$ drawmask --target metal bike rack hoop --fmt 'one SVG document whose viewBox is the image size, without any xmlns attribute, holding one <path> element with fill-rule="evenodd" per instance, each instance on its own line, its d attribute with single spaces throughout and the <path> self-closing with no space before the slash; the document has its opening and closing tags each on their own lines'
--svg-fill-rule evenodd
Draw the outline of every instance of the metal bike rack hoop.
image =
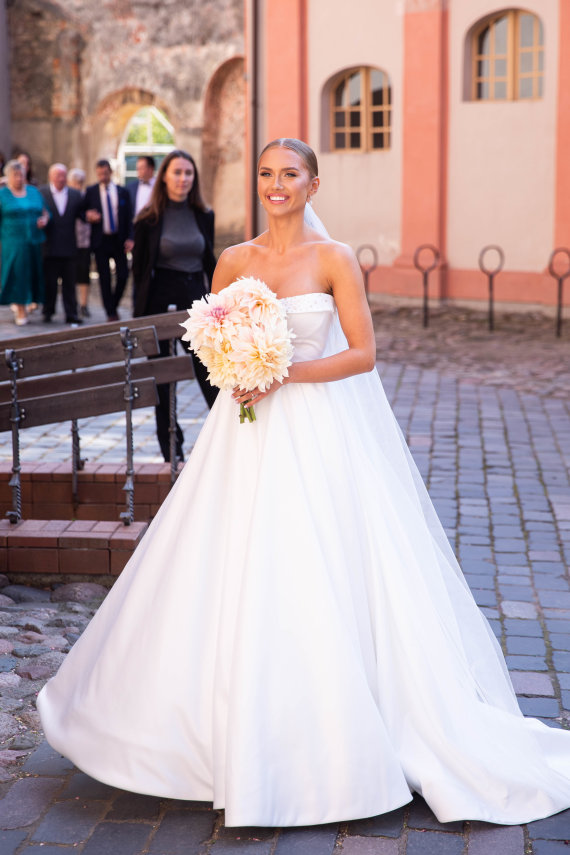
<svg viewBox="0 0 570 855">
<path fill-rule="evenodd" d="M 428 295 L 429 279 L 429 275 L 433 270 L 437 268 L 440 262 L 440 253 L 438 249 L 431 244 L 422 244 L 415 249 L 413 259 L 414 266 L 422 273 L 423 293 L 423 327 L 426 328 L 429 324 Z M 433 253 L 433 258 L 431 264 L 427 265 L 422 265 L 420 255 L 426 251 Z"/>
<path fill-rule="evenodd" d="M 369 276 L 372 271 L 375 270 L 378 265 L 378 254 L 376 248 L 370 244 L 364 244 L 359 246 L 356 252 L 357 259 L 363 273 L 364 278 L 365 292 L 368 299 L 369 294 Z M 369 265 L 364 265 L 361 261 L 361 254 L 365 251 L 372 253 L 373 262 Z"/>
<path fill-rule="evenodd" d="M 557 293 L 557 307 L 556 334 L 557 338 L 561 336 L 562 320 L 563 281 L 570 275 L 570 250 L 565 247 L 558 247 L 553 250 L 549 258 L 548 269 L 551 276 L 556 279 L 558 284 Z M 563 254 L 568 258 L 568 268 L 563 274 L 556 270 L 555 263 L 556 255 Z"/>
<path fill-rule="evenodd" d="M 481 251 L 479 255 L 478 262 L 480 270 L 488 277 L 489 301 L 489 318 L 488 322 L 490 331 L 494 331 L 494 277 L 503 269 L 505 257 L 502 248 L 497 245 L 486 245 Z M 485 255 L 489 252 L 496 252 L 498 255 L 498 264 L 492 269 L 485 265 Z"/>
</svg>

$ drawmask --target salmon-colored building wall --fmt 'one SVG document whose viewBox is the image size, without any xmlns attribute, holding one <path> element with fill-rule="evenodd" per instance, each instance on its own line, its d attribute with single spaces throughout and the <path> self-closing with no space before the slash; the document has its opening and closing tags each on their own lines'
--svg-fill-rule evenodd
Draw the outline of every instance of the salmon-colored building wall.
<svg viewBox="0 0 570 855">
<path fill-rule="evenodd" d="M 540 271 L 546 266 L 544 248 L 552 243 L 554 212 L 558 45 L 558 0 L 543 0 L 525 3 L 525 9 L 541 17 L 545 35 L 544 95 L 540 99 L 496 102 L 465 100 L 463 96 L 462 64 L 466 41 L 474 24 L 494 10 L 495 6 L 487 0 L 473 0 L 468 4 L 453 3 L 450 15 L 450 66 L 457 72 L 450 77 L 449 179 L 448 186 L 448 257 L 450 265 L 461 269 L 473 266 L 481 247 L 489 243 L 498 243 L 504 248 L 508 269 L 520 271 Z"/>
<path fill-rule="evenodd" d="M 480 249 L 489 242 L 503 246 L 506 270 L 496 278 L 496 299 L 508 301 L 554 303 L 556 286 L 545 270 L 553 246 L 570 244 L 570 56 L 559 48 L 570 38 L 570 7 L 567 0 L 529 0 L 523 7 L 541 18 L 545 36 L 544 95 L 535 101 L 469 101 L 469 44 L 472 27 L 490 14 L 510 8 L 484 0 L 357 0 L 332 6 L 328 0 L 261 0 L 263 53 L 261 125 L 265 140 L 277 135 L 299 136 L 311 143 L 319 158 L 322 183 L 315 205 L 333 237 L 353 245 L 372 244 L 378 252 L 380 266 L 370 279 L 374 291 L 420 296 L 422 279 L 411 263 L 414 250 L 421 242 L 437 245 L 444 263 L 431 280 L 433 296 L 486 300 L 486 281 L 476 265 Z M 340 71 L 368 65 L 388 72 L 392 89 L 392 148 L 367 153 L 331 152 L 327 143 L 328 84 Z"/>
<path fill-rule="evenodd" d="M 390 265 L 400 252 L 402 157 L 402 112 L 396 108 L 392 111 L 392 144 L 390 149 L 361 153 L 327 151 L 328 126 L 324 114 L 328 106 L 329 89 L 327 85 L 338 73 L 353 67 L 370 66 L 383 70 L 389 74 L 394 104 L 401 99 L 403 72 L 402 16 L 393 0 L 363 0 L 334 4 L 334 15 L 328 2 L 309 2 L 308 29 L 309 142 L 318 153 L 321 181 L 315 207 L 333 237 L 351 244 L 355 250 L 363 244 L 375 245 L 381 264 Z M 351 37 L 356 28 L 358 37 Z"/>
<path fill-rule="evenodd" d="M 264 125 L 265 141 L 284 136 L 306 137 L 306 93 L 307 89 L 305 40 L 306 32 L 306 19 L 305 0 L 269 0 L 265 5 L 263 24 L 265 37 L 263 43 L 263 61 L 265 72 L 264 100 L 266 104 Z M 290 128 L 294 128 L 294 133 L 288 133 Z"/>
<path fill-rule="evenodd" d="M 556 175 L 555 231 L 554 242 L 556 246 L 569 246 L 570 242 L 570 61 L 570 52 L 567 47 L 570 35 L 570 4 L 564 0 L 560 0 L 558 30 L 558 49 L 559 53 L 558 66 L 557 109 Z"/>
</svg>

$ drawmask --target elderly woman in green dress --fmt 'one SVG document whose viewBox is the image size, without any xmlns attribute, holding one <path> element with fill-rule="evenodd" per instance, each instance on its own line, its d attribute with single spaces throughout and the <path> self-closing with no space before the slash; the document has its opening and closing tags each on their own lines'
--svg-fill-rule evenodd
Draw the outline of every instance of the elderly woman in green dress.
<svg viewBox="0 0 570 855">
<path fill-rule="evenodd" d="M 5 165 L 6 184 L 0 188 L 0 233 L 1 255 L 0 305 L 12 305 L 15 316 L 15 322 L 19 327 L 28 323 L 27 307 L 43 301 L 44 287 L 42 264 L 41 245 L 45 239 L 43 231 L 49 219 L 42 197 L 38 189 L 32 185 L 26 183 L 24 169 L 18 161 L 11 160 Z"/>
</svg>

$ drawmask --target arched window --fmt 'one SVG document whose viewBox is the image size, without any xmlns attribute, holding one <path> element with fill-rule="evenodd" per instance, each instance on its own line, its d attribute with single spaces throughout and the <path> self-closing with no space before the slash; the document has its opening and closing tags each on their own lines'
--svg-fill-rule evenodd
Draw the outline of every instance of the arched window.
<svg viewBox="0 0 570 855">
<path fill-rule="evenodd" d="M 543 95 L 544 39 L 542 21 L 533 14 L 520 10 L 511 10 L 493 15 L 473 31 L 471 47 L 473 60 L 472 87 L 472 100 L 505 100 L 538 99 Z"/>
<path fill-rule="evenodd" d="M 132 180 L 136 179 L 136 160 L 143 155 L 153 155 L 158 167 L 166 154 L 174 148 L 174 130 L 164 113 L 154 106 L 146 106 L 137 112 L 130 121 L 126 129 L 118 154 L 117 171 L 120 177 L 127 183 Z"/>
<path fill-rule="evenodd" d="M 391 90 L 388 76 L 384 71 L 369 67 L 361 67 L 344 73 L 333 80 L 330 86 L 330 151 L 367 151 L 389 149 L 391 144 Z"/>
</svg>

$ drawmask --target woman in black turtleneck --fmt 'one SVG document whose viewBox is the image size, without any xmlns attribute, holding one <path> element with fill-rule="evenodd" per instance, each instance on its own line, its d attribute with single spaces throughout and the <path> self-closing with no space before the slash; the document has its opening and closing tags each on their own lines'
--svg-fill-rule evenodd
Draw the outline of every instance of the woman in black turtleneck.
<svg viewBox="0 0 570 855">
<path fill-rule="evenodd" d="M 135 221 L 133 256 L 134 302 L 134 315 L 141 316 L 166 312 L 169 305 L 174 304 L 179 309 L 189 308 L 193 301 L 202 297 L 209 290 L 215 264 L 213 251 L 214 233 L 214 212 L 206 207 L 200 192 L 198 171 L 192 157 L 184 151 L 174 150 L 166 156 L 160 167 L 148 206 L 141 211 Z M 156 408 L 157 437 L 165 460 L 170 460 L 168 385 L 158 385 L 159 404 Z M 193 358 L 195 375 L 209 408 L 214 403 L 218 390 L 208 383 L 206 369 L 198 359 Z M 177 423 L 177 456 L 182 457 L 183 432 Z M 162 355 L 168 355 L 168 341 L 160 342 Z"/>
</svg>

